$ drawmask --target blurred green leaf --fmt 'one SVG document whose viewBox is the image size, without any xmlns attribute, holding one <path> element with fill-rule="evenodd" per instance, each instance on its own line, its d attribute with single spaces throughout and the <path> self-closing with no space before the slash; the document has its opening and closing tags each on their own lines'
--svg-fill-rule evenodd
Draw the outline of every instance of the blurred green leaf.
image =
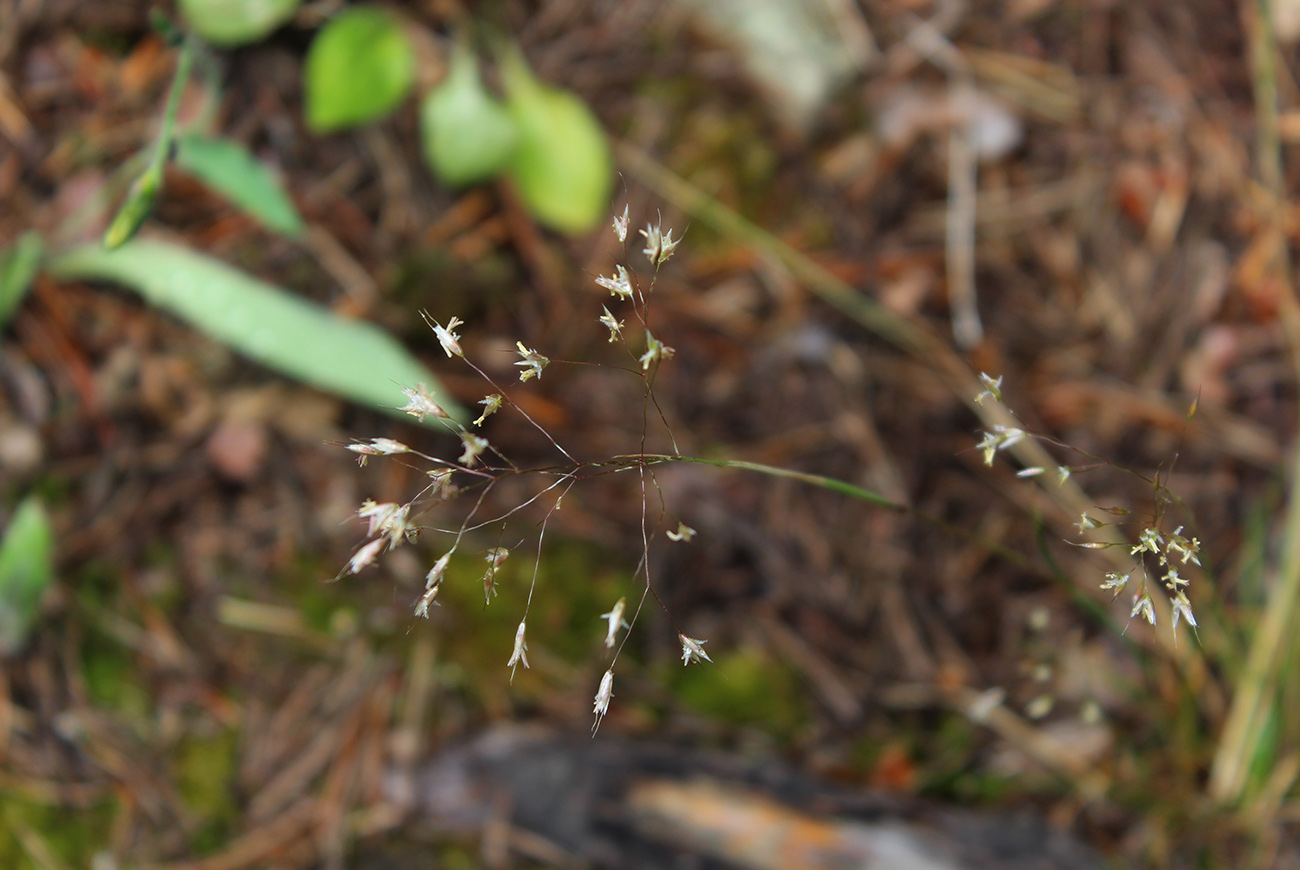
<svg viewBox="0 0 1300 870">
<path fill-rule="evenodd" d="M 365 405 L 391 411 L 407 402 L 400 390 L 423 383 L 450 415 L 464 421 L 464 411 L 452 402 L 434 376 L 389 335 L 368 322 L 347 319 L 216 260 L 183 247 L 152 239 L 138 239 L 112 252 L 95 245 L 83 246 L 56 257 L 49 264 L 49 272 L 57 278 L 116 282 L 138 291 L 151 303 L 165 309 L 232 348 L 280 372 Z"/>
<path fill-rule="evenodd" d="M 129 241 L 137 232 L 151 213 L 162 188 L 162 180 L 163 174 L 161 165 L 150 165 L 142 174 L 133 181 L 122 204 L 114 216 L 103 237 L 103 246 L 110 250 L 117 248 Z"/>
<path fill-rule="evenodd" d="M 164 168 L 170 154 L 181 95 L 193 64 L 194 46 L 188 39 L 178 52 L 177 67 L 164 111 L 160 128 L 149 163 L 140 176 L 131 184 L 124 201 L 104 234 L 103 246 L 110 250 L 120 247 L 134 236 L 151 212 L 162 189 Z"/>
<path fill-rule="evenodd" d="M 180 0 L 181 11 L 192 30 L 205 40 L 217 46 L 230 47 L 254 42 L 266 36 L 291 18 L 301 4 L 301 0 Z"/>
<path fill-rule="evenodd" d="M 491 178 L 505 168 L 517 144 L 518 136 L 513 119 L 503 103 L 493 97 L 484 85 L 474 53 L 466 45 L 458 45 L 454 51 L 446 78 L 425 96 L 421 108 L 421 135 L 425 160 L 441 182 L 453 186 L 462 186 Z"/>
<path fill-rule="evenodd" d="M 0 543 L 0 655 L 9 655 L 16 652 L 25 644 L 39 610 L 41 597 L 53 578 L 53 533 L 45 507 L 33 496 L 24 500 L 14 513 Z"/>
<path fill-rule="evenodd" d="M 326 23 L 314 39 L 305 60 L 304 85 L 307 123 L 316 132 L 327 132 L 366 123 L 387 114 L 399 104 L 412 86 L 414 78 L 414 53 L 399 21 L 386 10 L 371 6 L 358 6 L 346 9 Z"/>
<path fill-rule="evenodd" d="M 519 142 L 508 169 L 523 202 L 540 223 L 563 232 L 577 235 L 592 230 L 606 218 L 613 181 L 613 161 L 604 132 L 586 105 L 571 93 L 544 84 L 534 76 L 519 51 L 511 47 L 502 58 L 502 71 L 508 107 L 519 132 Z"/>
<path fill-rule="evenodd" d="M 0 253 L 0 329 L 7 323 L 28 291 L 38 269 L 43 252 L 43 240 L 37 233 L 29 231 L 20 236 L 12 246 Z"/>
<path fill-rule="evenodd" d="M 268 228 L 289 236 L 298 236 L 303 228 L 303 223 L 294 205 L 273 174 L 239 143 L 229 139 L 191 134 L 179 138 L 176 160 L 178 165 L 232 202 Z"/>
</svg>

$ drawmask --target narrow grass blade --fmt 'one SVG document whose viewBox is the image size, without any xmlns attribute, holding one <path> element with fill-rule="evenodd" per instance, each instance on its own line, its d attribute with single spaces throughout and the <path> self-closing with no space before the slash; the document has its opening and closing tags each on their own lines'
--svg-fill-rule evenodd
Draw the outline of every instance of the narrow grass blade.
<svg viewBox="0 0 1300 870">
<path fill-rule="evenodd" d="M 935 515 L 906 504 L 900 503 L 876 492 L 839 479 L 750 461 L 720 458 L 709 458 L 662 454 L 646 454 L 620 457 L 620 459 L 648 460 L 654 462 L 679 462 L 708 465 L 720 468 L 749 471 L 775 477 L 794 480 L 809 485 L 829 490 L 844 496 L 895 512 L 906 514 L 943 531 L 959 539 L 983 548 L 991 554 L 1030 573 L 1051 579 L 1054 575 L 1051 570 L 1020 553 L 959 525 L 952 524 Z"/>
<path fill-rule="evenodd" d="M 53 258 L 48 269 L 56 278 L 105 281 L 121 284 L 139 292 L 147 301 L 176 315 L 222 343 L 282 373 L 368 406 L 389 410 L 406 403 L 401 389 L 423 383 L 439 403 L 456 419 L 465 420 L 464 411 L 452 402 L 434 376 L 389 335 L 368 322 L 349 320 L 214 259 L 174 244 L 154 239 L 137 239 L 111 252 L 97 245 L 84 246 Z"/>
<path fill-rule="evenodd" d="M 854 499 L 899 512 L 907 512 L 909 508 L 875 492 L 835 478 L 743 460 L 706 458 L 664 455 L 660 458 L 666 461 L 675 461 L 708 465 L 724 468 L 753 471 L 770 476 L 790 479 L 814 486 L 830 490 Z"/>
<path fill-rule="evenodd" d="M 186 40 L 181 46 L 175 74 L 150 163 L 129 188 L 126 198 L 111 222 L 103 237 L 103 246 L 111 250 L 121 246 L 134 236 L 152 211 L 162 188 L 164 167 L 170 155 L 181 95 L 193 64 L 195 50 L 192 41 Z"/>
<path fill-rule="evenodd" d="M 10 248 L 0 253 L 0 328 L 6 325 L 26 294 L 37 272 L 43 252 L 43 241 L 36 232 L 26 232 Z"/>
<path fill-rule="evenodd" d="M 1259 778 L 1252 778 L 1252 767 L 1274 751 L 1279 702 L 1282 676 L 1296 672 L 1295 624 L 1300 613 L 1300 449 L 1294 445 L 1286 511 L 1282 526 L 1284 545 L 1266 606 L 1252 628 L 1245 665 L 1237 676 L 1235 690 L 1211 768 L 1208 789 L 1210 796 L 1223 804 L 1236 804 L 1251 796 Z M 1276 248 L 1272 265 L 1283 289 L 1278 295 L 1280 320 L 1296 378 L 1300 380 L 1300 309 L 1294 295 L 1295 286 L 1287 245 L 1288 192 L 1279 129 L 1278 56 L 1270 5 L 1264 0 L 1242 4 L 1251 61 L 1257 125 L 1256 164 L 1261 186 L 1268 195 L 1266 215 L 1272 227 Z"/>
<path fill-rule="evenodd" d="M 48 516 L 41 502 L 36 497 L 27 497 L 15 511 L 0 541 L 0 655 L 9 655 L 19 650 L 25 643 L 38 613 L 41 597 L 53 578 L 53 534 Z"/>
</svg>

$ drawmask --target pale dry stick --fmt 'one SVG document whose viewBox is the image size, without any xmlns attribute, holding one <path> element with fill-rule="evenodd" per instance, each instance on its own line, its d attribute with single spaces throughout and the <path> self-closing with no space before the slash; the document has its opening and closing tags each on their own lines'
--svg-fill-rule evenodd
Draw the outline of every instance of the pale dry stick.
<svg viewBox="0 0 1300 870">
<path fill-rule="evenodd" d="M 967 45 L 963 49 L 963 55 L 970 64 L 973 74 L 1001 97 L 1044 120 L 1063 125 L 1073 124 L 1082 112 L 1082 87 L 1069 69 L 1041 59 Z"/>
<path fill-rule="evenodd" d="M 246 832 L 228 844 L 221 852 L 204 858 L 173 863 L 136 865 L 149 870 L 245 870 L 250 867 L 269 866 L 273 855 L 286 852 L 291 845 L 299 841 L 316 825 L 318 800 L 315 796 L 306 796 L 299 799 L 277 817 Z"/>
<path fill-rule="evenodd" d="M 878 58 L 880 51 L 865 16 L 859 6 L 851 0 L 830 0 L 827 4 L 829 14 L 833 20 L 835 28 L 842 40 L 853 49 L 854 54 L 863 58 L 865 63 L 873 62 Z"/>
<path fill-rule="evenodd" d="M 913 40 L 905 38 L 892 46 L 885 53 L 884 69 L 887 76 L 897 79 L 903 79 L 917 66 L 924 62 L 925 53 L 917 48 Z M 935 33 L 944 36 L 956 30 L 961 23 L 966 11 L 964 0 L 941 0 L 925 23 Z"/>
<path fill-rule="evenodd" d="M 268 604 L 222 595 L 217 600 L 216 618 L 219 624 L 240 631 L 264 633 L 294 639 L 323 652 L 337 649 L 337 640 L 322 632 L 317 632 L 308 625 L 300 609 Z"/>
<path fill-rule="evenodd" d="M 35 148 L 34 129 L 6 76 L 0 72 L 0 131 L 16 145 L 26 148 Z"/>
<path fill-rule="evenodd" d="M 36 829 L 17 819 L 13 819 L 9 824 L 9 828 L 16 840 L 33 864 L 41 870 L 69 870 L 69 865 L 63 861 Z"/>
<path fill-rule="evenodd" d="M 340 287 L 353 306 L 363 311 L 372 309 L 380 295 L 378 287 L 368 271 L 357 260 L 327 229 L 320 225 L 309 225 L 300 242 Z"/>
<path fill-rule="evenodd" d="M 390 751 L 395 774 L 390 800 L 398 811 L 407 811 L 416 803 L 416 765 L 426 746 L 426 721 L 436 685 L 435 669 L 437 662 L 437 649 L 432 633 L 420 632 L 415 635 L 403 675 L 404 684 L 402 689 L 399 718 L 392 734 Z"/>
<path fill-rule="evenodd" d="M 923 709 L 936 706 L 948 707 L 959 712 L 973 722 L 987 727 L 1006 742 L 1072 782 L 1077 792 L 1084 797 L 1090 799 L 1104 796 L 1110 789 L 1111 777 L 1094 767 L 1069 745 L 1053 734 L 1032 724 L 1006 706 L 1004 693 L 1001 689 L 979 690 L 967 687 L 943 688 L 930 683 L 907 682 L 881 686 L 879 701 L 888 707 L 900 709 Z"/>
<path fill-rule="evenodd" d="M 936 28 L 927 22 L 917 18 L 906 40 L 947 75 L 949 84 L 948 199 L 945 225 L 945 256 L 948 294 L 954 340 L 966 351 L 979 344 L 983 336 L 975 284 L 975 237 L 977 176 L 978 168 L 974 144 L 975 90 L 970 66 L 960 51 Z"/>
<path fill-rule="evenodd" d="M 1300 606 L 1300 447 L 1293 447 L 1290 489 L 1284 524 L 1284 545 L 1278 575 L 1249 650 L 1211 768 L 1208 790 L 1211 797 L 1225 803 L 1237 803 L 1244 797 L 1251 763 L 1265 737 L 1276 701 L 1277 682 L 1283 658 L 1293 646 L 1294 626 Z M 1251 54 L 1258 127 L 1257 166 L 1262 184 L 1270 194 L 1269 217 L 1276 244 L 1276 263 L 1283 286 L 1278 296 L 1280 318 L 1297 379 L 1300 383 L 1300 307 L 1296 300 L 1285 240 L 1285 214 L 1286 192 L 1278 127 L 1277 64 L 1276 45 L 1272 31 L 1272 3 L 1268 0 L 1245 0 L 1241 6 Z"/>
<path fill-rule="evenodd" d="M 977 164 L 973 140 L 973 120 L 974 88 L 967 75 L 953 74 L 950 78 L 950 104 L 955 111 L 949 134 L 949 187 L 945 245 L 948 293 L 954 339 L 960 347 L 968 350 L 978 345 L 984 336 L 979 313 L 975 279 L 975 243 Z"/>
<path fill-rule="evenodd" d="M 977 191 L 975 197 L 976 232 L 981 239 L 1004 238 L 1039 227 L 1063 213 L 1086 206 L 1106 189 L 1106 177 L 1098 168 L 1084 166 L 1062 180 L 1037 184 L 1024 188 Z M 936 235 L 945 231 L 948 207 L 946 203 L 941 206 L 919 205 L 908 219 L 906 229 L 917 234 Z"/>
<path fill-rule="evenodd" d="M 986 725 L 1010 744 L 1022 750 L 1046 766 L 1068 777 L 1084 797 L 1090 799 L 1100 798 L 1109 791 L 1110 779 L 1085 761 L 1070 746 L 1048 732 L 1033 726 L 1000 702 L 989 704 L 984 693 L 968 688 L 960 688 L 944 694 L 948 702 L 976 722 Z"/>
</svg>

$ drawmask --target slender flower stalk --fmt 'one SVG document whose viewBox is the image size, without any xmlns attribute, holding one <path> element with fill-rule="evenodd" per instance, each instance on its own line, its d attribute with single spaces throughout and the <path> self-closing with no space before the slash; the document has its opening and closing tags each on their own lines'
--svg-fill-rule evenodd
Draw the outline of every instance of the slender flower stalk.
<svg viewBox="0 0 1300 870">
<path fill-rule="evenodd" d="M 454 534 L 454 541 L 427 571 L 424 589 L 414 603 L 414 616 L 427 619 L 447 582 L 451 557 L 467 535 L 490 525 L 500 524 L 503 538 L 509 533 L 511 519 L 552 492 L 555 498 L 545 518 L 537 526 L 538 560 L 527 602 L 531 604 L 541 562 L 541 544 L 551 512 L 559 510 L 565 495 L 586 473 L 623 464 L 641 474 L 643 509 L 654 474 L 645 458 L 615 457 L 612 462 L 579 462 L 489 374 L 466 357 L 459 330 L 464 324 L 458 316 L 441 323 L 422 314 L 447 357 L 461 360 L 488 383 L 493 391 L 479 401 L 482 411 L 470 427 L 451 415 L 440 395 L 420 384 L 402 389 L 405 403 L 396 409 L 422 422 L 437 420 L 461 440 L 458 460 L 426 455 L 397 440 L 379 438 L 348 445 L 363 466 L 369 457 L 411 455 L 432 463 L 426 486 L 408 503 L 365 501 L 357 514 L 367 522 L 366 538 L 340 574 L 355 574 L 375 562 L 382 552 L 414 540 L 421 528 L 416 521 L 420 510 L 477 488 L 481 494 L 458 529 L 430 529 L 431 534 Z M 657 368 L 676 353 L 650 330 L 649 301 L 655 278 L 642 287 L 627 264 L 616 264 L 610 275 L 595 278 L 597 285 L 608 290 L 629 318 L 645 330 L 645 349 L 632 350 L 624 330 L 625 323 L 606 305 L 601 306 L 600 325 L 608 332 L 610 341 L 621 344 L 635 364 L 622 369 L 644 382 L 646 409 L 655 408 L 666 427 L 668 423 L 651 390 Z M 487 418 L 505 409 L 518 413 L 547 439 L 569 465 L 532 469 L 522 468 L 471 428 L 484 426 Z M 615 652 L 594 696 L 594 735 L 608 712 L 613 693 L 613 663 L 618 657 L 620 632 L 631 630 L 641 606 L 629 617 L 626 596 L 600 617 L 606 621 L 604 647 Z M 499 517 L 488 520 L 474 518 L 489 494 L 502 479 L 530 476 L 545 478 L 547 484 Z M 645 241 L 644 251 L 656 273 L 680 244 L 671 230 L 654 223 L 639 232 Z M 551 362 L 549 357 L 517 340 L 519 382 L 540 379 Z M 511 550 L 504 545 L 486 550 L 487 567 L 482 578 L 486 606 L 498 593 L 499 569 Z M 529 668 L 525 607 L 507 663 L 513 679 L 519 665 Z M 679 634 L 684 663 L 710 661 L 702 640 Z M 611 225 L 620 244 L 626 244 L 630 218 L 627 206 Z M 666 534 L 671 541 L 688 542 L 698 533 L 681 522 Z M 643 521 L 644 558 L 640 569 L 648 579 L 651 532 Z M 654 460 L 683 459 L 669 430 L 675 455 Z M 664 605 L 647 581 L 645 595 Z"/>
<path fill-rule="evenodd" d="M 1177 627 L 1181 620 L 1196 628 L 1197 624 L 1186 590 L 1192 580 L 1171 564 L 1177 559 L 1180 566 L 1200 566 L 1199 552 L 1201 547 L 1200 539 L 1184 537 L 1182 525 L 1167 534 L 1159 529 L 1163 508 L 1158 508 L 1150 523 L 1141 529 L 1129 552 L 1133 559 L 1132 570 L 1107 572 L 1099 588 L 1113 592 L 1115 596 L 1127 588 L 1132 578 L 1138 576 L 1129 618 L 1142 618 L 1154 627 L 1157 620 L 1155 605 L 1151 595 L 1151 578 L 1157 577 L 1167 591 L 1171 609 L 1173 641 L 1177 645 Z M 996 425 L 986 432 L 976 447 L 982 451 L 985 463 L 991 466 L 997 454 L 1028 438 L 1043 438 L 1016 426 Z M 989 401 L 1000 403 L 1006 411 L 1002 389 L 1003 379 L 980 373 L 979 380 L 984 389 L 974 398 L 977 406 Z M 1099 522 L 1085 511 L 1074 525 L 1081 535 L 1116 523 Z M 1075 545 L 1087 549 L 1110 549 L 1121 545 L 1117 541 L 1083 541 Z M 1038 477 L 1046 471 L 1045 465 L 1023 468 L 1016 476 L 1023 478 Z M 1057 466 L 1056 477 L 1059 485 L 1063 485 L 1071 478 L 1071 469 L 1064 464 Z M 1116 507 L 1098 508 L 1116 518 L 1129 517 L 1130 511 Z M 1164 490 L 1164 481 L 1158 476 L 1150 482 L 1159 490 Z"/>
</svg>

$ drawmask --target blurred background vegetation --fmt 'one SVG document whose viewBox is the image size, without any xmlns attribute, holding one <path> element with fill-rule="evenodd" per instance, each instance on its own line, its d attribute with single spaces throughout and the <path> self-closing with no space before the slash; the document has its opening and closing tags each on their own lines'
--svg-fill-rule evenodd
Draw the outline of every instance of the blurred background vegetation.
<svg viewBox="0 0 1300 870">
<path fill-rule="evenodd" d="M 824 781 L 990 810 L 1031 807 L 1123 867 L 1297 867 L 1299 517 L 1291 473 L 1300 337 L 1289 254 L 1296 232 L 1290 146 L 1300 140 L 1300 5 L 1291 1 L 763 0 L 312 2 L 0 0 L 0 822 L 2 867 L 353 867 L 428 826 L 398 812 L 385 780 L 502 721 L 528 721 L 583 735 L 606 658 L 601 612 L 639 593 L 641 491 L 632 475 L 608 475 L 575 488 L 551 520 L 529 623 L 530 668 L 510 681 L 506 665 L 533 566 L 513 557 L 487 609 L 476 567 L 457 566 L 428 622 L 410 616 L 440 540 L 432 533 L 362 575 L 329 584 L 362 536 L 361 500 L 406 501 L 421 485 L 422 469 L 396 461 L 358 466 L 338 442 L 389 436 L 453 458 L 459 441 L 390 413 L 416 380 L 467 409 L 491 390 L 441 350 L 419 315 L 463 318 L 465 355 L 505 379 L 519 340 L 558 361 L 618 361 L 597 318 L 609 296 L 592 279 L 640 256 L 608 229 L 621 210 L 686 237 L 654 288 L 656 334 L 677 349 L 656 380 L 658 400 L 684 454 L 760 462 L 851 482 L 909 508 L 891 512 L 794 481 L 688 464 L 657 475 L 668 508 L 700 532 L 691 544 L 653 543 L 650 579 L 673 619 L 650 607 L 630 640 L 602 731 L 782 760 Z M 1177 498 L 1168 515 L 1205 546 L 1190 591 L 1200 631 L 1152 630 L 1098 588 L 1119 550 L 1082 550 L 1074 524 L 1089 506 L 1153 512 L 1158 493 L 1123 467 L 1161 478 Z M 567 365 L 511 393 L 517 403 L 583 461 L 642 450 L 640 383 L 610 368 Z M 1004 376 L 1007 401 L 1032 428 L 1116 465 L 1029 444 L 1077 472 L 1067 487 L 1017 478 L 1015 462 L 985 467 L 973 446 L 997 412 L 972 405 L 977 371 Z M 553 462 L 553 450 L 524 420 L 501 412 L 483 431 L 521 464 Z M 475 837 L 433 836 L 417 866 L 478 866 Z M 677 630 L 707 640 L 716 666 L 681 668 Z M 487 508 L 506 511 L 529 493 L 503 485 Z M 431 527 L 457 523 L 455 501 L 424 518 Z M 646 449 L 671 449 L 657 428 Z"/>
</svg>

